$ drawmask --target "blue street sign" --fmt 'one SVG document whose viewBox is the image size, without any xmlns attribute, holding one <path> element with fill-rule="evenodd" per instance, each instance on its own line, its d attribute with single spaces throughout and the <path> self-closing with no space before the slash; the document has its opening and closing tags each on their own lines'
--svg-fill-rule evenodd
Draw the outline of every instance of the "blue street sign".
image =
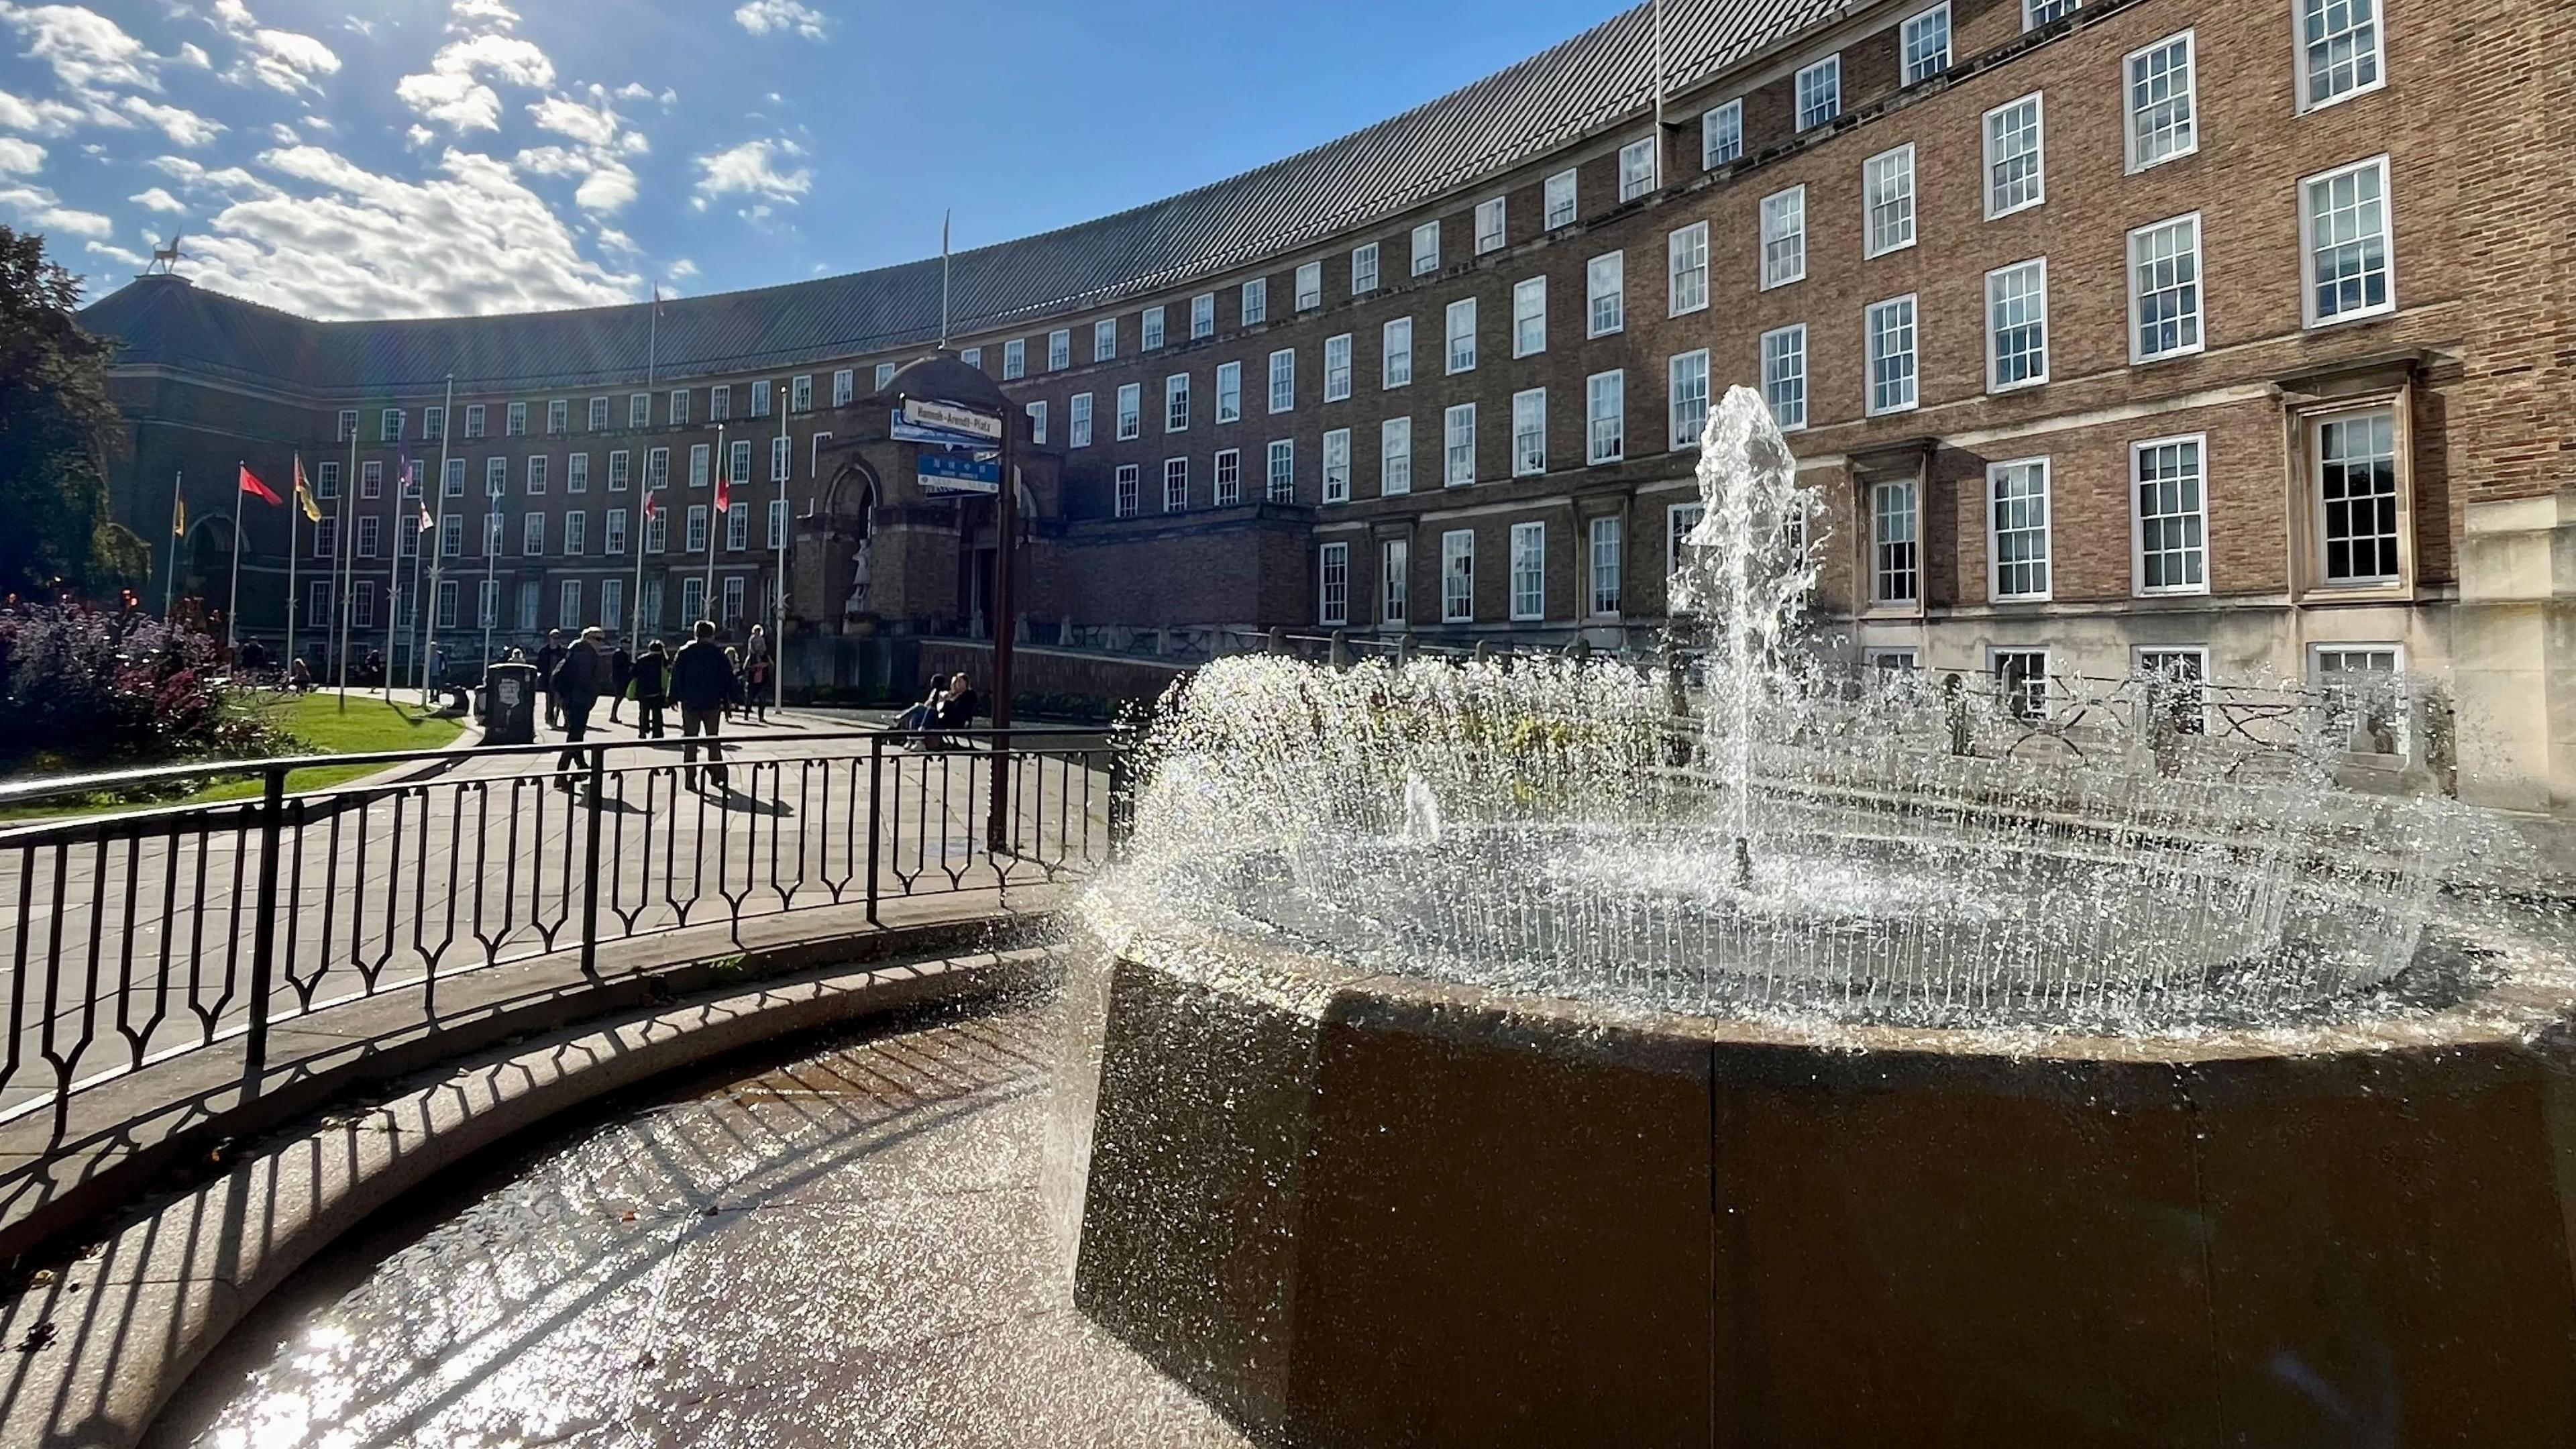
<svg viewBox="0 0 2576 1449">
<path fill-rule="evenodd" d="M 962 492 L 991 495 L 999 493 L 1000 471 L 998 460 L 980 460 L 962 453 L 940 453 L 923 450 L 917 458 L 917 482 L 925 493 Z"/>
</svg>

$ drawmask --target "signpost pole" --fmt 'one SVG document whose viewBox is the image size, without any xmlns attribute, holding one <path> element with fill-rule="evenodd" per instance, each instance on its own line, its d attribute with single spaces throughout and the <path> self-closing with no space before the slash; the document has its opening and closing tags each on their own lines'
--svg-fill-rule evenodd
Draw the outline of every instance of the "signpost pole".
<svg viewBox="0 0 2576 1449">
<path fill-rule="evenodd" d="M 1005 413 L 1000 450 L 1000 484 L 996 511 L 997 541 L 993 617 L 993 727 L 997 731 L 992 759 L 991 805 L 987 825 L 987 852 L 1000 854 L 1011 846 L 1009 791 L 1010 759 L 1006 732 L 1011 722 L 1013 655 L 1016 627 L 1014 573 L 1018 485 L 1014 421 Z"/>
</svg>

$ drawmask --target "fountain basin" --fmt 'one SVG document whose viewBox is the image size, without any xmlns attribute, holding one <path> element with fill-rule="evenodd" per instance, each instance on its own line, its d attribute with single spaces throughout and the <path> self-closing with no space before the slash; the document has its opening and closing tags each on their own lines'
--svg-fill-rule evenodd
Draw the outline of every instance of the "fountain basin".
<svg viewBox="0 0 2576 1449">
<path fill-rule="evenodd" d="M 2005 1444 L 2576 1443 L 2576 1272 L 2570 1272 L 2576 1114 L 2561 988 L 2508 974 L 2442 1011 L 2295 1032 L 2091 1037 L 1659 1016 L 1359 970 L 1245 936 L 1181 927 L 1127 943 L 1113 968 L 1077 1273 L 1078 1305 L 1264 1444 Z"/>
</svg>

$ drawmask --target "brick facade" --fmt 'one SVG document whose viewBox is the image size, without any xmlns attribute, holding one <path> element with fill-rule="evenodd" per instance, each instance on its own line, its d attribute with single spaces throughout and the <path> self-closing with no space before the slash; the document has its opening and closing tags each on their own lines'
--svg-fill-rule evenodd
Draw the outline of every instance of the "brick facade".
<svg viewBox="0 0 2576 1449">
<path fill-rule="evenodd" d="M 2447 662 L 2470 501 L 2547 497 L 2576 483 L 2576 309 L 2565 282 L 2576 273 L 2576 44 L 2558 18 L 2501 0 L 2385 0 L 2372 12 L 2383 83 L 2303 111 L 2295 25 L 2306 0 L 2099 0 L 2032 30 L 2018 0 L 1951 0 L 1948 68 L 1904 86 L 1900 30 L 1922 4 L 1859 6 L 1825 27 L 1750 50 L 1665 101 L 1665 128 L 1633 112 L 1515 165 L 1258 265 L 960 337 L 998 377 L 1008 341 L 1024 343 L 1027 373 L 1001 385 L 1048 414 L 1021 604 L 1038 630 L 1322 627 L 1321 550 L 1347 546 L 1347 627 L 1561 642 L 1585 631 L 1605 643 L 1662 625 L 1671 506 L 1691 501 L 1690 453 L 1670 448 L 1670 360 L 1707 348 L 1711 392 L 1760 381 L 1763 334 L 1803 324 L 1807 423 L 1790 441 L 1827 500 L 1818 603 L 1848 648 L 1910 650 L 1926 668 L 1984 669 L 1990 648 L 2049 647 L 2055 670 L 2119 674 L 2137 647 L 2206 646 L 2210 669 L 2301 675 L 2317 642 L 2395 645 L 2418 668 Z M 801 515 L 835 485 L 815 433 L 845 441 L 879 426 L 875 374 L 909 348 L 772 368 L 773 416 L 746 420 L 753 376 L 699 376 L 562 392 L 460 380 L 456 407 L 485 404 L 491 437 L 457 443 L 477 511 L 488 457 L 509 460 L 504 612 L 520 579 L 612 576 L 621 560 L 561 556 L 562 512 L 616 506 L 599 457 L 586 501 L 562 491 L 569 453 L 670 446 L 677 510 L 707 496 L 688 485 L 688 448 L 713 441 L 710 386 L 730 385 L 734 432 L 754 434 L 752 548 L 716 558 L 764 598 L 768 436 L 791 436 L 790 510 Z M 291 450 L 332 457 L 333 402 L 250 396 L 234 381 L 153 371 L 118 383 L 142 443 L 120 503 L 147 537 L 168 508 L 155 476 L 213 477 L 236 449 L 273 477 Z M 2367 404 L 2396 418 L 2405 564 L 2394 580 L 2352 587 L 2323 576 L 2316 421 Z M 2314 326 L 2304 308 L 2302 178 L 2385 156 L 2395 306 L 2364 319 Z M 876 611 L 890 630 L 973 628 L 973 551 L 992 546 L 982 504 L 913 507 L 888 483 Z M 2143 441 L 2200 439 L 2206 515 L 2203 590 L 2150 596 L 2141 590 L 2133 449 Z M 2166 361 L 2132 362 L 2131 230 L 2182 216 L 2198 217 L 2200 348 Z M 2043 603 L 1991 596 L 1989 465 L 2047 459 L 2049 588 Z M 2129 165 L 2125 58 L 2189 31 L 2196 147 L 2147 167 Z M 1987 275 L 1993 268 L 2046 259 L 2046 382 L 1988 390 Z M 1917 489 L 1921 593 L 1902 609 L 1869 606 L 1867 488 L 1900 477 Z M 2033 93 L 2041 97 L 2044 201 L 1987 218 L 1985 115 Z M 1865 415 L 1865 308 L 1903 295 L 1915 299 L 1919 403 L 1883 417 Z M 1864 165 L 1902 145 L 1912 147 L 1913 243 L 1868 257 Z M 1762 286 L 1763 199 L 1804 187 L 1804 276 Z M 1586 379 L 1617 370 L 1624 380 L 1624 457 L 1586 462 Z M 1674 313 L 1666 267 L 1671 236 L 1706 222 L 1708 306 Z M 1543 618 L 1512 618 L 1512 527 L 1544 525 Z M 1794 75 L 1829 54 L 1841 56 L 1841 116 L 1797 132 Z M 1474 534 L 1473 619 L 1441 621 L 1442 538 Z M 1623 259 L 1623 325 L 1587 336 L 1587 264 L 1613 252 Z M 1545 388 L 1546 469 L 1514 476 L 1513 396 Z M 1619 609 L 1592 610 L 1591 520 L 1620 519 Z M 1444 412 L 1475 406 L 1473 484 L 1443 487 Z M 1701 113 L 1742 100 L 1742 157 L 1702 167 Z M 1544 350 L 1513 356 L 1513 288 L 1545 279 Z M 1412 424 L 1410 492 L 1382 488 L 1381 428 L 1398 415 Z M 1645 195 L 1620 200 L 1620 150 L 1657 139 L 1662 173 Z M 382 406 L 419 418 L 435 397 L 361 400 L 361 458 L 393 456 L 374 436 Z M 1406 543 L 1409 619 L 1383 619 L 1385 544 Z M 1475 366 L 1446 367 L 1445 316 L 1473 299 Z M 1349 435 L 1349 501 L 1323 500 L 1327 437 Z M 1386 327 L 1411 321 L 1410 380 L 1384 387 Z M 1265 501 L 1266 455 L 1281 440 L 1294 454 L 1293 499 Z M 1576 220 L 1545 226 L 1548 177 L 1577 172 Z M 663 555 L 662 631 L 678 628 L 678 581 L 704 562 Z M 253 577 L 267 588 L 279 519 L 253 517 Z M 1349 338 L 1350 396 L 1326 400 L 1327 351 Z M 1504 199 L 1504 245 L 1477 251 L 1477 206 Z M 522 513 L 550 513 L 544 559 L 517 555 Z M 1217 506 L 1215 466 L 1226 449 L 1240 458 L 1241 501 Z M 1270 357 L 1295 357 L 1292 405 L 1271 411 Z M 1241 417 L 1219 423 L 1219 369 L 1239 363 Z M 1412 274 L 1412 233 L 1438 223 L 1437 267 Z M 1187 427 L 1165 428 L 1166 379 L 1187 377 Z M 1164 463 L 1187 460 L 1186 506 L 1164 511 Z M 462 626 L 472 631 L 477 537 L 467 526 Z M 1138 436 L 1117 438 L 1118 390 L 1139 390 Z M 1377 286 L 1354 292 L 1354 248 L 1374 243 Z M 510 401 L 528 402 L 533 437 L 500 437 Z M 550 495 L 525 496 L 529 456 L 549 458 Z M 1119 517 L 1120 466 L 1137 469 L 1137 517 Z M 571 435 L 541 436 L 552 397 L 567 398 Z M 1092 439 L 1072 446 L 1073 399 L 1088 394 Z M 1317 305 L 1298 307 L 1300 264 L 1321 267 Z M 1114 325 L 1116 357 L 1094 362 L 1094 323 Z M 1212 296 L 1213 335 L 1190 336 L 1198 296 Z M 1244 323 L 1245 283 L 1258 278 L 1267 315 Z M 649 391 L 651 426 L 625 426 L 634 391 Z M 606 433 L 586 429 L 589 396 L 610 397 Z M 690 391 L 690 423 L 668 421 L 674 382 Z M 787 407 L 797 376 L 813 377 L 814 409 Z M 1070 331 L 1067 366 L 1050 368 L 1049 333 Z M 1159 307 L 1164 345 L 1144 349 L 1146 309 Z M 861 401 L 829 405 L 838 368 Z M 789 614 L 828 627 L 832 611 L 806 602 Z M 276 616 L 253 592 L 245 621 Z"/>
</svg>

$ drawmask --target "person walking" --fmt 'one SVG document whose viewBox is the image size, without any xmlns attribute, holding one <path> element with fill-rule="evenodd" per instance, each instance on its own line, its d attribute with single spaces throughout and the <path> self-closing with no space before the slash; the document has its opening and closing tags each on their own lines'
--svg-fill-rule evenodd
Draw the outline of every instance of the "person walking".
<svg viewBox="0 0 2576 1449">
<path fill-rule="evenodd" d="M 609 653 L 611 710 L 608 719 L 613 723 L 618 721 L 619 713 L 633 678 L 635 661 L 621 637 Z"/>
<path fill-rule="evenodd" d="M 773 666 L 770 645 L 764 626 L 755 624 L 751 627 L 745 651 L 744 674 L 748 704 L 760 723 L 766 724 L 770 697 L 770 672 Z"/>
<path fill-rule="evenodd" d="M 556 785 L 568 791 L 575 788 L 573 772 L 585 765 L 585 752 L 575 747 L 584 742 L 589 717 L 598 697 L 608 688 L 611 670 L 605 650 L 600 647 L 604 640 L 604 630 L 593 626 L 586 628 L 569 650 L 565 650 L 553 674 L 550 696 L 559 708 L 567 746 L 558 759 Z"/>
<path fill-rule="evenodd" d="M 718 741 L 725 710 L 738 698 L 738 679 L 725 647 L 716 642 L 717 627 L 711 620 L 700 620 L 694 627 L 694 639 L 673 657 L 671 692 L 680 709 L 684 748 L 683 761 L 693 788 L 699 787 L 696 736 L 707 736 L 708 763 L 703 778 L 712 781 L 719 791 L 729 787 Z"/>
<path fill-rule="evenodd" d="M 545 696 L 545 723 L 551 727 L 561 728 L 560 702 L 552 684 L 553 676 L 566 654 L 561 630 L 548 631 L 546 643 L 541 647 L 535 660 L 537 689 Z"/>
<path fill-rule="evenodd" d="M 656 639 L 649 644 L 633 664 L 633 690 L 639 712 L 636 724 L 639 739 L 659 739 L 664 737 L 663 712 L 667 702 L 670 673 L 670 660 L 662 640 Z"/>
</svg>

